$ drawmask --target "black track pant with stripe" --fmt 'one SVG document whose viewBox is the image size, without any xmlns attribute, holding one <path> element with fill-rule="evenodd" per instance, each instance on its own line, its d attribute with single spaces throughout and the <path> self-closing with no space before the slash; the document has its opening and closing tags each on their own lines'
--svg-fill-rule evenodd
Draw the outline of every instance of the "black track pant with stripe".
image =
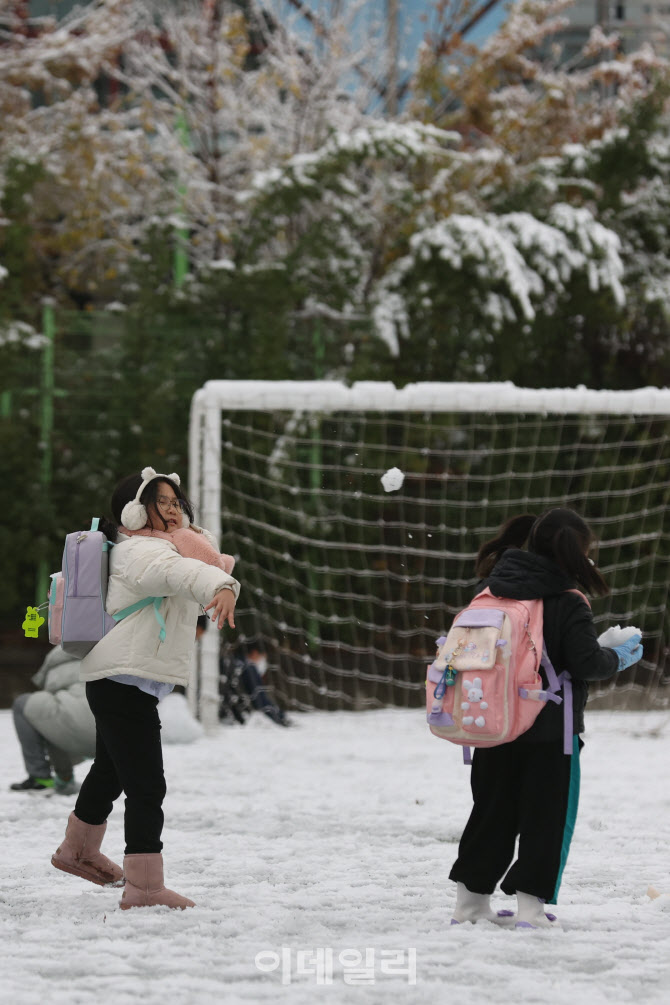
<svg viewBox="0 0 670 1005">
<path fill-rule="evenodd" d="M 540 742 L 517 741 L 496 747 L 474 750 L 471 781 L 474 805 L 460 841 L 457 859 L 451 870 L 450 879 L 463 883 L 472 893 L 491 894 L 499 882 L 504 893 L 511 895 L 519 891 L 539 897 L 548 903 L 556 903 L 576 818 L 579 793 L 579 751 L 582 743 L 575 735 L 572 755 L 563 754 L 563 740 Z M 517 837 L 519 851 L 514 861 Z"/>
</svg>

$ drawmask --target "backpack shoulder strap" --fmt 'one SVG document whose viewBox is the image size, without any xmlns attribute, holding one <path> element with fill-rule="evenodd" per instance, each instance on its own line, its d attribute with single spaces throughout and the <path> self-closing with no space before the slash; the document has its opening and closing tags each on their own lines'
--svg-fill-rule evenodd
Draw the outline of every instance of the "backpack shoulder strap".
<svg viewBox="0 0 670 1005">
<path fill-rule="evenodd" d="M 109 540 L 105 535 L 102 547 L 103 551 L 109 551 L 116 543 L 116 542 Z M 90 531 L 95 532 L 99 530 L 100 518 L 94 517 L 91 521 Z"/>
<path fill-rule="evenodd" d="M 164 643 L 166 636 L 166 624 L 160 611 L 160 607 L 164 597 L 149 596 L 140 600 L 111 616 L 117 623 L 132 614 L 153 604 L 155 618 L 159 626 L 159 640 Z"/>
<path fill-rule="evenodd" d="M 569 592 L 575 594 L 581 598 L 586 604 L 591 609 L 591 604 L 588 598 L 585 594 L 580 591 L 576 589 L 571 589 L 564 592 Z"/>
<path fill-rule="evenodd" d="M 563 671 L 557 675 L 549 656 L 545 645 L 543 643 L 543 663 L 551 692 L 555 692 L 562 684 L 564 696 L 563 708 L 564 718 L 564 754 L 569 755 L 573 754 L 573 715 L 572 682 L 569 672 Z M 591 608 L 590 600 L 580 591 L 576 589 L 571 589 L 566 591 L 577 595 Z"/>
</svg>

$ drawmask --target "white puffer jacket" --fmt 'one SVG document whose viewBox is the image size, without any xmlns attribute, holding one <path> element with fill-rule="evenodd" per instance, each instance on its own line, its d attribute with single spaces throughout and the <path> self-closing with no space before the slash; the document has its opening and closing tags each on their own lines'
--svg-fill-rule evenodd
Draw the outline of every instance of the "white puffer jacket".
<svg viewBox="0 0 670 1005">
<path fill-rule="evenodd" d="M 106 609 L 111 616 L 149 596 L 165 597 L 159 609 L 166 626 L 165 642 L 160 642 L 160 629 L 153 606 L 146 607 L 124 618 L 96 644 L 80 665 L 81 680 L 90 681 L 120 674 L 127 674 L 177 685 L 187 685 L 190 675 L 199 605 L 206 606 L 221 589 L 228 586 L 238 597 L 240 587 L 238 582 L 222 570 L 198 560 L 182 557 L 172 543 L 163 539 L 148 537 L 129 537 L 120 532 L 110 555 L 110 572 Z"/>
<path fill-rule="evenodd" d="M 40 690 L 30 694 L 23 708 L 26 719 L 45 739 L 67 753 L 74 763 L 94 756 L 96 739 L 95 721 L 87 702 L 84 685 L 79 678 L 80 661 L 65 654 L 60 647 L 54 647 L 48 654 L 39 670 L 32 678 L 33 682 Z"/>
</svg>

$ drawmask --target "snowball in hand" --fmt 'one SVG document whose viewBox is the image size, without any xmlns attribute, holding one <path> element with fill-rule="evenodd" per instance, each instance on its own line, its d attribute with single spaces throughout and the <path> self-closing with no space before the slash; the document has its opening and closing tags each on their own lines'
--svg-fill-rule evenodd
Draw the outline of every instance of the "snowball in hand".
<svg viewBox="0 0 670 1005">
<path fill-rule="evenodd" d="M 642 636 L 642 630 L 633 626 L 622 627 L 616 624 L 604 631 L 598 638 L 598 642 L 601 647 L 613 648 L 622 644 L 634 635 L 638 634 Z"/>
<path fill-rule="evenodd" d="M 381 481 L 384 489 L 387 492 L 396 491 L 401 488 L 405 476 L 403 472 L 395 466 L 385 472 L 381 477 Z"/>
</svg>

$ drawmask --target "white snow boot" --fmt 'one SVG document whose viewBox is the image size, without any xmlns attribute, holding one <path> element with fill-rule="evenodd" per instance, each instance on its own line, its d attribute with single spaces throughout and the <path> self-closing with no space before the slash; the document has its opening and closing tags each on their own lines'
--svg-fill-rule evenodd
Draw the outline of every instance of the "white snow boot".
<svg viewBox="0 0 670 1005">
<path fill-rule="evenodd" d="M 552 928 L 561 928 L 558 920 L 554 914 L 545 913 L 543 900 L 532 895 L 517 891 L 518 910 L 515 927 L 519 929 Z"/>
<path fill-rule="evenodd" d="M 457 882 L 457 902 L 451 921 L 451 925 L 467 922 L 475 923 L 480 920 L 485 920 L 500 925 L 507 925 L 514 924 L 513 911 L 503 911 L 497 912 L 493 911 L 490 905 L 490 895 L 472 893 L 463 883 Z"/>
</svg>

